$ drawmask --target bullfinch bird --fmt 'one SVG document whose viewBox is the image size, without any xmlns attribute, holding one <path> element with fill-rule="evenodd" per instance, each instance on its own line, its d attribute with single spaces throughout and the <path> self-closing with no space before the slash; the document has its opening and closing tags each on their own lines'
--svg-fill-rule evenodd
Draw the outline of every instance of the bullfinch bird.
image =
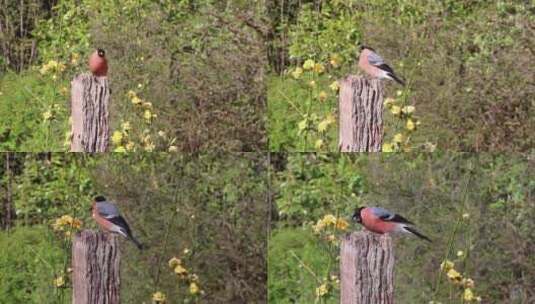
<svg viewBox="0 0 535 304">
<path fill-rule="evenodd" d="M 371 76 L 375 78 L 382 79 L 388 79 L 393 80 L 404 86 L 405 85 L 404 81 L 397 77 L 391 67 L 385 63 L 383 59 L 376 53 L 374 49 L 366 46 L 360 46 L 360 53 L 358 65 L 361 69 Z"/>
<path fill-rule="evenodd" d="M 401 216 L 379 207 L 361 207 L 356 210 L 353 216 L 353 220 L 363 225 L 367 229 L 373 232 L 381 234 L 393 232 L 407 233 L 411 233 L 427 241 L 431 242 L 431 240 L 416 230 L 413 226 L 414 224 Z"/>
<path fill-rule="evenodd" d="M 130 228 L 124 218 L 120 214 L 118 208 L 112 203 L 107 201 L 105 197 L 101 196 L 96 196 L 94 200 L 92 207 L 92 216 L 102 229 L 108 232 L 117 233 L 132 241 L 140 250 L 143 249 L 143 245 L 136 239 L 132 235 Z"/>
<path fill-rule="evenodd" d="M 105 52 L 103 49 L 99 48 L 89 56 L 89 68 L 91 72 L 94 76 L 105 76 L 107 75 L 108 67 L 107 60 L 105 56 Z"/>
</svg>

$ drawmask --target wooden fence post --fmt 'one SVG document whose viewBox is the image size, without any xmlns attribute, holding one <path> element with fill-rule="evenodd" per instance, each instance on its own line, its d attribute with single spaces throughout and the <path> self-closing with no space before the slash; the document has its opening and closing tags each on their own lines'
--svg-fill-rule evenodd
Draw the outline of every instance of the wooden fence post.
<svg viewBox="0 0 535 304">
<path fill-rule="evenodd" d="M 71 136 L 71 152 L 106 152 L 108 147 L 109 139 L 109 99 L 111 93 L 107 77 L 97 77 L 87 73 L 76 76 L 71 83 L 71 117 L 72 121 Z"/>
<path fill-rule="evenodd" d="M 350 75 L 340 81 L 339 104 L 339 150 L 342 152 L 380 152 L 382 148 L 383 136 L 383 120 L 382 120 L 384 91 L 381 81 L 377 79 L 368 79 L 362 76 Z"/>
<path fill-rule="evenodd" d="M 342 240 L 340 258 L 341 280 L 341 300 L 340 304 L 390 304 L 394 303 L 394 288 L 393 284 L 394 274 L 394 255 L 391 236 L 387 235 L 381 235 L 366 231 L 348 233 Z"/>
<path fill-rule="evenodd" d="M 87 230 L 83 230 L 75 235 L 72 252 L 73 284 L 73 304 L 120 304 L 120 254 L 117 237 L 115 235 Z"/>
</svg>

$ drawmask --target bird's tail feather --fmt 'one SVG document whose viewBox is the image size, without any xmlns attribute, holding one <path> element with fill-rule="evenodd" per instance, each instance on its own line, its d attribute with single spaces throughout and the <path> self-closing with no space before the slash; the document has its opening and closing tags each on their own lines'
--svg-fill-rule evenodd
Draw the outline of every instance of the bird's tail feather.
<svg viewBox="0 0 535 304">
<path fill-rule="evenodd" d="M 139 250 L 145 249 L 144 248 L 143 244 L 142 244 L 135 238 L 131 235 L 130 234 L 128 238 L 136 245 Z"/>
<path fill-rule="evenodd" d="M 132 241 L 136 246 L 139 250 L 145 249 L 144 248 L 143 244 L 142 244 L 135 238 L 129 233 L 124 231 L 121 228 L 120 230 L 119 228 L 118 233 L 122 235 L 126 238 Z"/>
<path fill-rule="evenodd" d="M 429 242 L 432 242 L 431 239 L 430 239 L 413 228 L 408 226 L 404 226 L 403 228 L 407 231 L 415 235 L 420 238 L 425 240 Z"/>
<path fill-rule="evenodd" d="M 394 74 L 392 73 L 388 73 L 387 75 L 397 82 L 403 86 L 405 86 L 405 82 L 399 78 Z"/>
</svg>

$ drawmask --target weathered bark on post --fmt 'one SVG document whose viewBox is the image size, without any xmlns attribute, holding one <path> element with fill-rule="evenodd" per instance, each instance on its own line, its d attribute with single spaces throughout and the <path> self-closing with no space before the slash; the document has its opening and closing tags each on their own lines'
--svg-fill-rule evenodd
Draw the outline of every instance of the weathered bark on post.
<svg viewBox="0 0 535 304">
<path fill-rule="evenodd" d="M 380 80 L 376 79 L 368 79 L 362 76 L 350 75 L 340 81 L 339 104 L 339 150 L 342 152 L 380 152 L 382 148 L 383 136 L 383 103 L 384 91 Z"/>
<path fill-rule="evenodd" d="M 350 233 L 342 238 L 340 259 L 341 279 L 341 304 L 390 304 L 394 303 L 394 287 L 393 283 L 394 275 L 394 255 L 391 236 L 385 235 L 381 235 L 365 231 Z"/>
<path fill-rule="evenodd" d="M 87 230 L 76 234 L 73 244 L 72 255 L 72 260 L 73 304 L 120 304 L 120 254 L 118 241 L 115 235 Z"/>
<path fill-rule="evenodd" d="M 80 74 L 73 79 L 71 83 L 71 117 L 72 121 L 71 136 L 71 152 L 106 152 L 108 147 L 109 139 L 109 106 L 110 90 L 107 77 L 97 77 L 90 74 Z"/>
</svg>

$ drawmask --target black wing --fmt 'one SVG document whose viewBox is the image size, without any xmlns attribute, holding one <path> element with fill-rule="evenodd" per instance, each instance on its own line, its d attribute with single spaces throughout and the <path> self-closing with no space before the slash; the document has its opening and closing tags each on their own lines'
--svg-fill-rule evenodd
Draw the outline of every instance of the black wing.
<svg viewBox="0 0 535 304">
<path fill-rule="evenodd" d="M 381 219 L 385 221 L 395 222 L 400 223 L 404 223 L 412 225 L 414 225 L 414 224 L 405 218 L 397 214 L 394 214 L 394 216 L 386 215 L 380 216 Z"/>
<path fill-rule="evenodd" d="M 131 231 L 129 226 L 123 217 L 119 216 L 117 217 L 107 218 L 107 220 L 108 220 L 114 224 L 122 228 L 126 231 L 127 235 L 131 235 Z"/>
<path fill-rule="evenodd" d="M 378 67 L 378 68 L 389 73 L 394 74 L 394 71 L 393 70 L 388 64 L 384 63 L 376 66 Z"/>
</svg>

